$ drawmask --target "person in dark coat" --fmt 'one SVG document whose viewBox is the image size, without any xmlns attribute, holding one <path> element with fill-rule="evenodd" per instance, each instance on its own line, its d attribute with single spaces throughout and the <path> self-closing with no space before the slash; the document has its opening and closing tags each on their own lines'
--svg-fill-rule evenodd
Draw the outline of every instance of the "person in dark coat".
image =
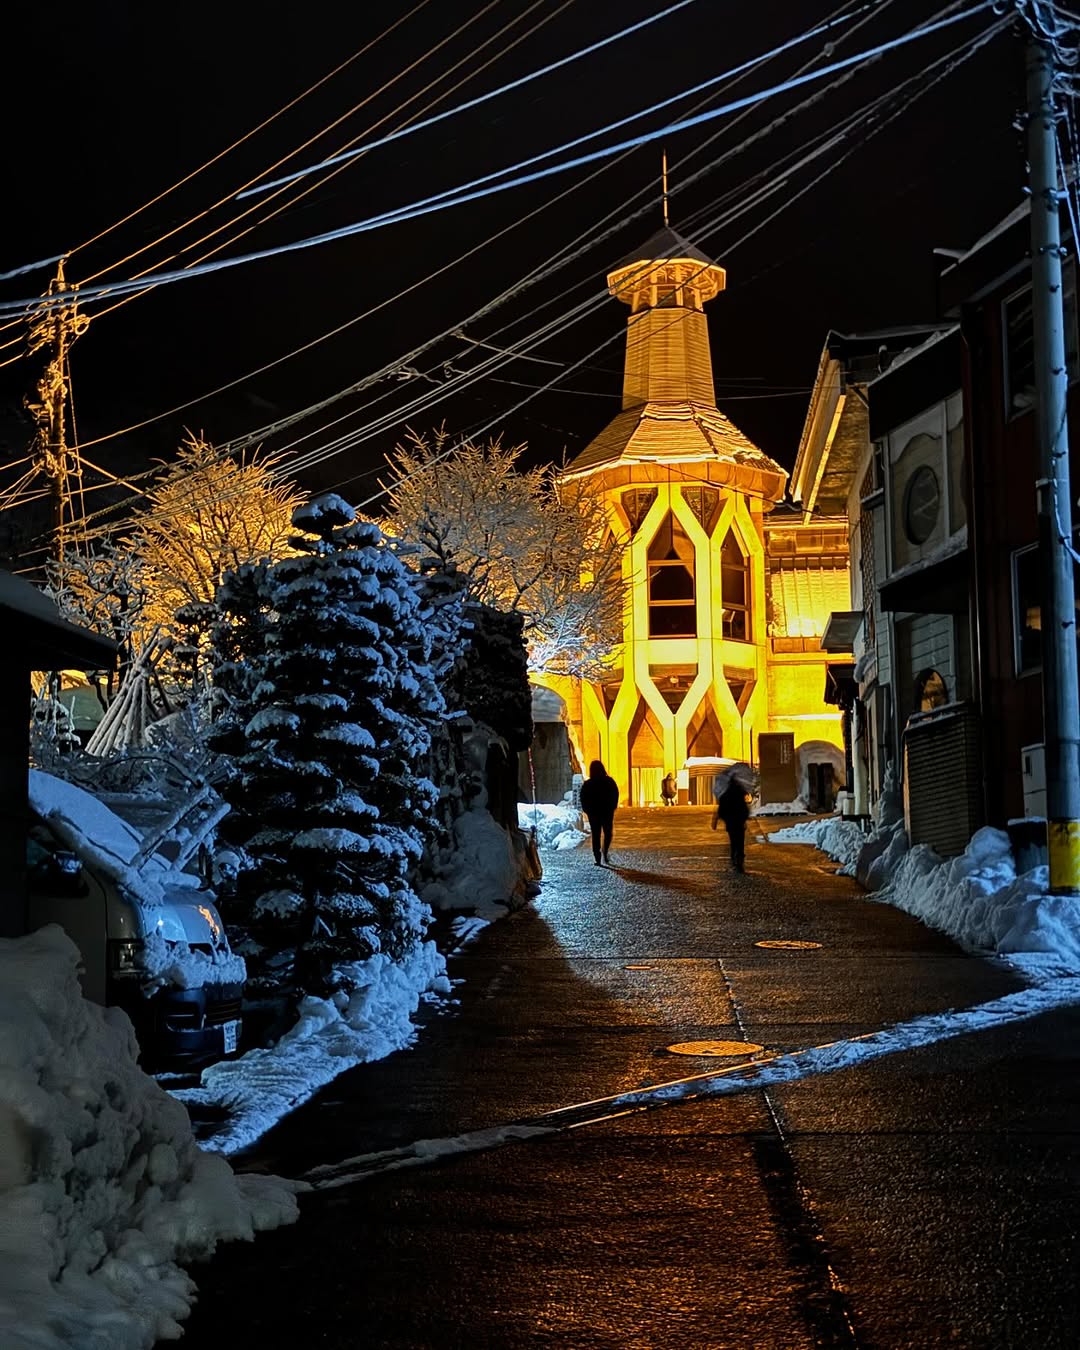
<svg viewBox="0 0 1080 1350">
<path fill-rule="evenodd" d="M 620 799 L 620 790 L 614 779 L 607 774 L 602 762 L 595 760 L 589 765 L 589 776 L 580 789 L 581 809 L 588 819 L 591 830 L 594 859 L 597 866 L 608 863 L 613 829 L 613 818 Z"/>
<path fill-rule="evenodd" d="M 716 776 L 713 786 L 716 807 L 711 826 L 715 830 L 719 821 L 723 819 L 729 838 L 732 866 L 736 872 L 742 873 L 745 869 L 745 841 L 746 825 L 750 812 L 746 796 L 747 788 L 736 773 L 730 772 Z"/>
<path fill-rule="evenodd" d="M 664 805 L 669 806 L 675 805 L 678 791 L 676 776 L 672 773 L 668 773 L 661 783 L 661 794 Z"/>
</svg>

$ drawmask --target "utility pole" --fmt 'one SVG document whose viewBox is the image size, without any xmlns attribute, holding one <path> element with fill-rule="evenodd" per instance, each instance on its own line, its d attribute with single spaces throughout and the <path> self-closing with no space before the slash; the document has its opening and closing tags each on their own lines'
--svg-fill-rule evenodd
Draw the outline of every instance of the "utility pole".
<svg viewBox="0 0 1080 1350">
<path fill-rule="evenodd" d="M 1067 411 L 1068 375 L 1066 363 L 1055 95 L 1057 60 L 1054 40 L 1033 26 L 1027 49 L 1028 150 L 1031 206 L 1032 301 L 1039 470 L 1037 501 L 1042 578 L 1041 627 L 1049 882 L 1051 894 L 1080 893 L 1080 692 L 1077 669 L 1077 620 L 1074 591 L 1074 561 Z"/>
<path fill-rule="evenodd" d="M 73 298 L 70 304 L 49 302 L 69 291 L 64 276 L 64 262 L 60 260 L 56 276 L 50 283 L 48 295 L 31 321 L 28 350 L 31 355 L 43 349 L 49 349 L 49 360 L 37 384 L 38 402 L 27 399 L 26 404 L 37 426 L 31 454 L 38 469 L 47 480 L 52 507 L 52 550 L 62 572 L 70 512 L 72 477 L 81 484 L 81 468 L 76 448 L 73 459 L 67 440 L 68 403 L 70 395 L 68 365 L 70 345 L 87 329 L 89 318 L 78 313 Z"/>
</svg>

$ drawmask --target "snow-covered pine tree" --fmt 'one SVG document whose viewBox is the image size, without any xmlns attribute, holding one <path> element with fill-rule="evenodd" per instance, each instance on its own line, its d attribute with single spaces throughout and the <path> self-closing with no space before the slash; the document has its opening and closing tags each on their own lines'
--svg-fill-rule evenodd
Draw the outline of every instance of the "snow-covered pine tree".
<svg viewBox="0 0 1080 1350">
<path fill-rule="evenodd" d="M 431 636 L 414 574 L 393 554 L 377 525 L 355 521 L 353 509 L 339 497 L 330 493 L 298 508 L 293 517 L 297 555 L 274 563 L 264 575 L 266 622 L 252 664 L 255 676 L 245 727 L 246 744 L 236 753 L 237 776 L 227 788 L 234 810 L 231 834 L 250 862 L 238 879 L 237 894 L 257 938 L 269 948 L 295 951 L 294 980 L 301 989 L 322 994 L 351 987 L 350 965 L 381 951 L 400 958 L 422 937 L 430 914 L 411 886 L 433 816 L 437 790 L 423 772 L 434 726 L 444 714 L 444 702 L 430 670 Z"/>
</svg>

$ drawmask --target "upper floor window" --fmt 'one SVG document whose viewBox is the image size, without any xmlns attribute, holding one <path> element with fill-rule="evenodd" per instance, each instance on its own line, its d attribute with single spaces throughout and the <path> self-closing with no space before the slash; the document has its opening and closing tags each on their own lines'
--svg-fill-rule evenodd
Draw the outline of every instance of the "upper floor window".
<svg viewBox="0 0 1080 1350">
<path fill-rule="evenodd" d="M 1011 418 L 1031 409 L 1035 402 L 1034 332 L 1031 288 L 1030 284 L 1003 301 L 1003 318 L 1006 415 Z M 1080 375 L 1080 351 L 1078 343 L 1076 277 L 1074 265 L 1069 264 L 1063 271 L 1063 297 L 1066 363 L 1070 383 Z"/>
<path fill-rule="evenodd" d="M 720 500 L 718 491 L 712 487 L 683 486 L 681 490 L 683 498 L 707 534 L 711 534 L 720 513 Z"/>
<path fill-rule="evenodd" d="M 694 559 L 693 546 L 679 522 L 669 512 L 648 548 L 649 637 L 693 637 L 697 634 Z"/>
<path fill-rule="evenodd" d="M 944 679 L 939 672 L 933 669 L 924 669 L 915 677 L 915 712 L 929 712 L 948 703 L 948 690 Z"/>
<path fill-rule="evenodd" d="M 723 608 L 722 628 L 724 637 L 742 641 L 750 641 L 750 581 L 748 563 L 734 531 L 729 531 L 724 541 L 721 554 L 721 596 Z"/>
<path fill-rule="evenodd" d="M 628 518 L 632 534 L 636 534 L 656 497 L 656 487 L 630 488 L 621 494 L 620 502 Z"/>
</svg>

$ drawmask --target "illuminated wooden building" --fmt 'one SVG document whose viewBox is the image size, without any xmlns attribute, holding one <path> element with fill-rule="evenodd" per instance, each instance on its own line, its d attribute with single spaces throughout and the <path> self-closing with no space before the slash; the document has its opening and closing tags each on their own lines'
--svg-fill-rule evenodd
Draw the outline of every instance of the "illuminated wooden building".
<svg viewBox="0 0 1080 1350">
<path fill-rule="evenodd" d="M 657 803 L 664 772 L 678 773 L 681 802 L 705 801 L 717 758 L 776 758 L 789 766 L 794 787 L 802 748 L 821 746 L 820 760 L 842 772 L 840 716 L 824 699 L 827 657 L 819 641 L 831 611 L 847 607 L 847 547 L 843 524 L 835 529 L 790 514 L 774 531 L 767 516 L 785 492 L 786 472 L 747 438 L 716 406 L 705 304 L 725 288 L 725 271 L 667 227 L 609 274 L 609 292 L 629 306 L 622 411 L 564 470 L 563 481 L 586 478 L 605 501 L 613 535 L 629 542 L 624 567 L 628 584 L 622 648 L 602 681 L 546 680 L 565 699 L 571 738 L 583 763 L 601 757 L 632 804 Z"/>
</svg>

